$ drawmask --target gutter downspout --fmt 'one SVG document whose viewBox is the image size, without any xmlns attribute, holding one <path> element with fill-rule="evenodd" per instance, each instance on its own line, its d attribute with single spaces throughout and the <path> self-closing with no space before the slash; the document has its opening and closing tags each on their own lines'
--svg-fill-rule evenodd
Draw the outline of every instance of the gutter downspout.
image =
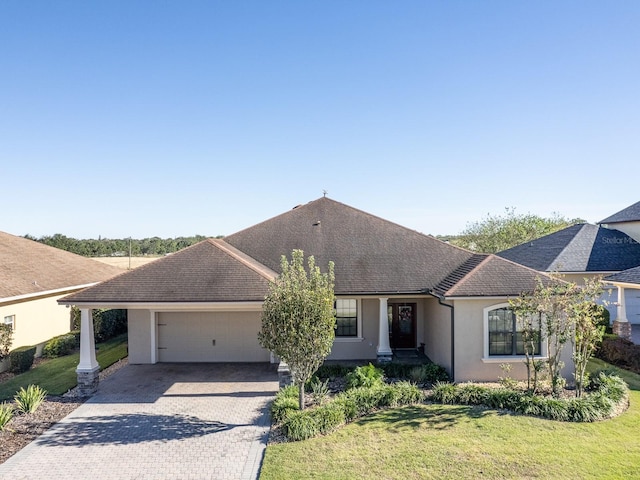
<svg viewBox="0 0 640 480">
<path fill-rule="evenodd" d="M 443 303 L 444 297 L 434 292 L 428 288 L 427 293 L 438 299 L 439 305 L 450 308 L 450 325 L 451 333 L 450 331 L 451 339 L 451 378 L 452 382 L 455 382 L 455 335 L 454 312 L 454 306 L 449 304 Z"/>
</svg>

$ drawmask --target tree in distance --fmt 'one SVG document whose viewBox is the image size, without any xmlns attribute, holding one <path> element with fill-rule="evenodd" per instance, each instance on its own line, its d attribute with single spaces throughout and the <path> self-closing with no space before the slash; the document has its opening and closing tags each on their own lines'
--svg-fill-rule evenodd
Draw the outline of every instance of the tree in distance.
<svg viewBox="0 0 640 480">
<path fill-rule="evenodd" d="M 579 223 L 587 223 L 582 219 L 568 219 L 557 213 L 548 218 L 542 217 L 532 214 L 516 214 L 515 207 L 505 209 L 505 215 L 493 215 L 489 214 L 482 220 L 471 223 L 456 237 L 451 239 L 451 243 L 457 246 L 481 253 L 496 253 L 533 240 Z"/>
</svg>

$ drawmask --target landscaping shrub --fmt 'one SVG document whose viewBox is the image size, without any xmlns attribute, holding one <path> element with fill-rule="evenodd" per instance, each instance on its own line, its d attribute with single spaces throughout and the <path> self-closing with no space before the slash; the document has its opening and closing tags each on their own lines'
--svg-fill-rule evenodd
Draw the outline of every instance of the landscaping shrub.
<svg viewBox="0 0 640 480">
<path fill-rule="evenodd" d="M 307 439 L 319 434 L 325 434 L 333 431 L 343 424 L 356 418 L 367 414 L 381 407 L 405 405 L 420 402 L 423 398 L 422 392 L 417 386 L 407 382 L 399 382 L 392 385 L 376 385 L 372 387 L 359 387 L 348 390 L 337 395 L 334 400 L 319 406 L 300 411 L 294 408 L 286 409 L 286 413 L 280 413 L 283 430 L 288 439 L 294 441 Z M 280 393 L 273 402 L 279 401 L 284 405 L 287 393 Z M 275 410 L 272 405 L 272 415 Z"/>
<path fill-rule="evenodd" d="M 8 423 L 13 417 L 14 411 L 14 407 L 10 404 L 3 402 L 0 406 L 0 431 L 4 430 L 5 427 Z"/>
<path fill-rule="evenodd" d="M 627 384 L 619 376 L 610 374 L 610 376 L 604 372 L 599 372 L 593 379 L 591 383 L 591 389 L 600 392 L 610 398 L 616 403 L 620 402 L 627 394 L 628 390 Z"/>
<path fill-rule="evenodd" d="M 320 405 L 324 404 L 328 400 L 330 391 L 328 385 L 328 379 L 322 382 L 319 378 L 314 378 L 310 383 L 310 388 L 312 397 L 315 404 Z"/>
<path fill-rule="evenodd" d="M 113 309 L 99 310 L 93 310 L 94 333 L 96 342 L 103 342 L 123 333 L 127 332 L 127 310 Z"/>
<path fill-rule="evenodd" d="M 377 363 L 376 366 L 382 370 L 386 378 L 410 379 L 410 373 L 416 366 L 411 364 L 401 363 L 391 361 L 393 362 L 385 362 Z"/>
<path fill-rule="evenodd" d="M 336 364 L 323 364 L 317 370 L 314 375 L 320 379 L 327 379 L 346 376 L 349 372 L 353 371 L 355 367 L 349 367 L 344 365 Z"/>
<path fill-rule="evenodd" d="M 505 388 L 499 388 L 490 390 L 486 400 L 486 405 L 491 408 L 500 409 L 506 409 L 515 410 L 519 399 L 519 393 L 513 390 Z"/>
<path fill-rule="evenodd" d="M 466 383 L 459 386 L 457 390 L 458 403 L 470 405 L 476 405 L 485 404 L 488 394 L 489 388 L 478 385 L 469 383 Z"/>
<path fill-rule="evenodd" d="M 359 387 L 351 388 L 340 395 L 353 400 L 356 408 L 356 416 L 362 416 L 370 413 L 381 406 L 382 401 L 385 397 L 385 390 L 381 384 L 371 387 Z"/>
<path fill-rule="evenodd" d="M 631 342 L 616 335 L 605 335 L 601 344 L 596 354 L 597 357 L 611 364 L 623 367 L 636 373 L 640 374 L 640 345 L 636 345 Z"/>
<path fill-rule="evenodd" d="M 433 363 L 429 363 L 419 366 L 415 366 L 409 370 L 408 378 L 413 381 L 420 384 L 432 384 L 438 381 L 449 381 L 450 377 L 446 371 L 442 366 Z"/>
<path fill-rule="evenodd" d="M 351 372 L 349 372 L 346 376 L 347 385 L 349 389 L 363 387 L 372 387 L 378 385 L 382 385 L 384 380 L 384 373 L 382 369 L 376 367 L 370 363 L 366 366 L 360 366 Z"/>
<path fill-rule="evenodd" d="M 421 389 L 420 389 L 414 384 L 408 381 L 401 381 L 390 385 L 386 385 L 384 388 L 384 393 L 381 406 L 389 406 L 393 407 L 403 405 L 418 403 L 424 400 L 424 395 Z"/>
<path fill-rule="evenodd" d="M 283 425 L 286 434 L 289 439 L 295 441 L 304 440 L 320 434 L 327 434 L 336 429 L 345 423 L 346 419 L 344 411 L 339 404 L 331 403 L 311 409 L 295 412 L 289 415 Z"/>
<path fill-rule="evenodd" d="M 593 390 L 589 395 L 579 398 L 561 399 L 512 390 L 503 387 L 495 389 L 472 384 L 466 384 L 456 385 L 440 382 L 435 385 L 431 397 L 434 401 L 446 404 L 470 404 L 474 405 L 483 404 L 491 408 L 509 409 L 517 413 L 563 421 L 590 422 L 610 417 L 617 404 L 625 399 L 628 393 L 628 388 L 626 384 L 620 377 L 613 375 L 607 375 L 601 372 L 593 382 Z"/>
<path fill-rule="evenodd" d="M 34 413 L 44 400 L 46 396 L 47 392 L 40 387 L 35 385 L 29 385 L 26 390 L 22 386 L 16 394 L 14 398 L 18 410 L 23 413 Z"/>
<path fill-rule="evenodd" d="M 9 353 L 9 371 L 17 374 L 25 372 L 29 370 L 33 364 L 36 350 L 36 346 L 23 346 L 14 350 Z"/>
<path fill-rule="evenodd" d="M 283 421 L 291 412 L 299 410 L 298 387 L 294 385 L 289 385 L 279 390 L 271 406 L 271 415 L 274 422 L 279 423 Z"/>
<path fill-rule="evenodd" d="M 73 331 L 65 334 L 57 336 L 48 341 L 43 349 L 43 356 L 50 358 L 54 358 L 67 355 L 73 352 L 78 346 L 79 340 L 79 336 L 77 337 Z"/>
<path fill-rule="evenodd" d="M 455 385 L 449 382 L 436 382 L 434 385 L 431 396 L 430 398 L 434 401 L 444 404 L 453 404 L 457 403 L 457 389 Z"/>
</svg>

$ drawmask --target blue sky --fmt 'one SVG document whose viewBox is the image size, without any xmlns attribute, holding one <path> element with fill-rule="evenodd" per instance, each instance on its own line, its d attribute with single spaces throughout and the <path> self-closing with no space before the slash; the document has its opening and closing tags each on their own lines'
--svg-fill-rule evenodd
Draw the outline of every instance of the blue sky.
<svg viewBox="0 0 640 480">
<path fill-rule="evenodd" d="M 313 200 L 327 191 L 331 198 L 428 234 L 456 234 L 472 222 L 514 206 L 516 213 L 581 217 L 593 223 L 640 200 L 640 1 L 559 1 L 384 1 L 39 1 L 3 0 L 0 4 L 0 172 L 3 186 L 0 230 L 15 234 L 49 235 L 58 233 L 81 238 L 210 235 L 229 234 Z"/>
</svg>

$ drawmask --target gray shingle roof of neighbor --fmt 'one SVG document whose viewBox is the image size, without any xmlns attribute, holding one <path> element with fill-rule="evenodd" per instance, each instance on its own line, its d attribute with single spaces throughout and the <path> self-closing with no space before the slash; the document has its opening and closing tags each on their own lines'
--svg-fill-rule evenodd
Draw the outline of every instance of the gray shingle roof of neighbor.
<svg viewBox="0 0 640 480">
<path fill-rule="evenodd" d="M 616 223 L 629 222 L 640 221 L 640 201 L 614 214 L 599 222 L 599 224 L 609 224 Z"/>
<path fill-rule="evenodd" d="M 513 295 L 534 288 L 536 271 L 494 256 L 478 255 L 327 198 L 323 197 L 220 240 L 210 239 L 129 272 L 121 276 L 62 299 L 64 303 L 121 303 L 262 301 L 268 291 L 269 281 L 278 274 L 282 255 L 289 257 L 294 249 L 303 249 L 305 256 L 313 255 L 318 266 L 325 271 L 330 260 L 335 263 L 335 292 L 339 295 L 364 295 L 423 294 L 430 293 L 472 296 Z"/>
<path fill-rule="evenodd" d="M 540 271 L 552 272 L 556 271 L 565 272 L 596 272 L 619 271 L 640 265 L 640 244 L 624 233 L 617 230 L 589 224 L 577 224 L 543 237 L 500 252 L 496 255 Z"/>
<path fill-rule="evenodd" d="M 636 284 L 640 285 L 640 266 L 633 268 L 611 275 L 604 278 L 605 281 L 624 283 Z"/>
<path fill-rule="evenodd" d="M 263 301 L 267 292 L 270 279 L 276 275 L 221 240 L 208 239 L 194 245 L 128 272 L 111 280 L 68 296 L 61 300 L 65 303 L 130 303 L 151 302 L 156 303 L 179 302 L 228 302 Z"/>
<path fill-rule="evenodd" d="M 123 273 L 122 269 L 112 266 L 28 239 L 12 235 L 4 232 L 0 232 L 0 299 L 64 289 L 99 282 Z"/>
</svg>

